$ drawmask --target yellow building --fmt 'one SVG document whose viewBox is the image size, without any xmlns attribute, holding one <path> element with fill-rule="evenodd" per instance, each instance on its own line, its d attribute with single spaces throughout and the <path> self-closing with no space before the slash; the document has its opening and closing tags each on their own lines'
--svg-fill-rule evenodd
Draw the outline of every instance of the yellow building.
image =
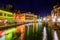
<svg viewBox="0 0 60 40">
<path fill-rule="evenodd" d="M 29 13 L 24 13 L 20 14 L 20 21 L 23 22 L 32 22 L 33 26 L 33 31 L 34 31 L 36 27 L 35 28 L 36 24 L 37 16 L 33 14 Z"/>
<path fill-rule="evenodd" d="M 13 18 L 13 13 L 11 12 L 6 11 L 2 10 L 0 10 L 0 18 L 3 18 L 7 20 L 11 20 L 15 18 Z"/>
<path fill-rule="evenodd" d="M 6 24 L 7 22 L 14 23 L 13 13 L 5 10 L 0 10 L 0 25 Z"/>
</svg>

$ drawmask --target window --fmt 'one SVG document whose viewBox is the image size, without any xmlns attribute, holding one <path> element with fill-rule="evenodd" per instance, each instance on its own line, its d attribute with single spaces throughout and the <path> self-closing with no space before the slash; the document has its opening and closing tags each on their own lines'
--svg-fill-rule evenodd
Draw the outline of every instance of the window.
<svg viewBox="0 0 60 40">
<path fill-rule="evenodd" d="M 32 17 L 34 16 L 28 15 L 25 16 L 28 17 Z"/>
<path fill-rule="evenodd" d="M 59 8 L 59 12 L 60 14 L 60 10 Z"/>
<path fill-rule="evenodd" d="M 6 14 L 3 15 L 6 16 Z"/>
<path fill-rule="evenodd" d="M 8 14 L 8 15 L 6 16 L 11 17 L 13 16 Z"/>
<path fill-rule="evenodd" d="M 25 19 L 33 20 L 33 17 L 26 17 Z"/>
<path fill-rule="evenodd" d="M 0 16 L 2 16 L 2 13 L 0 13 Z"/>
</svg>

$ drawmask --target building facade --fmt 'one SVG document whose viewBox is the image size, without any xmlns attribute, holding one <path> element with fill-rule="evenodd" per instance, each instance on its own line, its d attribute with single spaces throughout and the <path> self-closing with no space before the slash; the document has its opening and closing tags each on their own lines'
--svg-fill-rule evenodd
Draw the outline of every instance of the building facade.
<svg viewBox="0 0 60 40">
<path fill-rule="evenodd" d="M 23 39 L 24 38 L 25 30 L 29 27 L 29 30 L 32 30 L 34 32 L 36 28 L 36 26 L 37 16 L 29 12 L 25 13 L 17 13 L 19 14 L 15 13 L 13 14 L 15 15 L 13 15 L 16 20 L 16 22 L 23 23 L 29 23 L 27 22 L 32 23 L 32 26 L 29 26 L 26 28 L 26 26 L 25 24 L 23 28 L 24 30 L 23 34 L 21 31 L 21 35 L 20 38 Z M 20 27 L 21 29 L 21 24 Z"/>
<path fill-rule="evenodd" d="M 53 8 L 51 12 L 51 14 L 53 21 L 54 22 L 58 25 L 56 26 L 60 26 L 60 5 L 56 5 L 54 6 L 53 7 Z"/>
</svg>

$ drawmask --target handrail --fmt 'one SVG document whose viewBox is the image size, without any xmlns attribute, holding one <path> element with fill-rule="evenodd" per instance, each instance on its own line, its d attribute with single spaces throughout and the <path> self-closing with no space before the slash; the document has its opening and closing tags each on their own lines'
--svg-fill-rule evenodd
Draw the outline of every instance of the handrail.
<svg viewBox="0 0 60 40">
<path fill-rule="evenodd" d="M 10 28 L 17 27 L 17 26 L 26 24 L 31 23 L 38 23 L 36 22 L 29 22 L 25 23 L 16 23 L 8 25 L 4 25 L 0 26 L 0 30 L 4 30 Z"/>
</svg>

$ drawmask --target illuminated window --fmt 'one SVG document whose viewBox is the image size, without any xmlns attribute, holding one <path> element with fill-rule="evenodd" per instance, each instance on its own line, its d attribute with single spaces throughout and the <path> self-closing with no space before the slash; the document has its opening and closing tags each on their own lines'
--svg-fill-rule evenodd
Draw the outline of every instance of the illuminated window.
<svg viewBox="0 0 60 40">
<path fill-rule="evenodd" d="M 2 16 L 2 13 L 0 13 L 0 16 Z"/>
</svg>

